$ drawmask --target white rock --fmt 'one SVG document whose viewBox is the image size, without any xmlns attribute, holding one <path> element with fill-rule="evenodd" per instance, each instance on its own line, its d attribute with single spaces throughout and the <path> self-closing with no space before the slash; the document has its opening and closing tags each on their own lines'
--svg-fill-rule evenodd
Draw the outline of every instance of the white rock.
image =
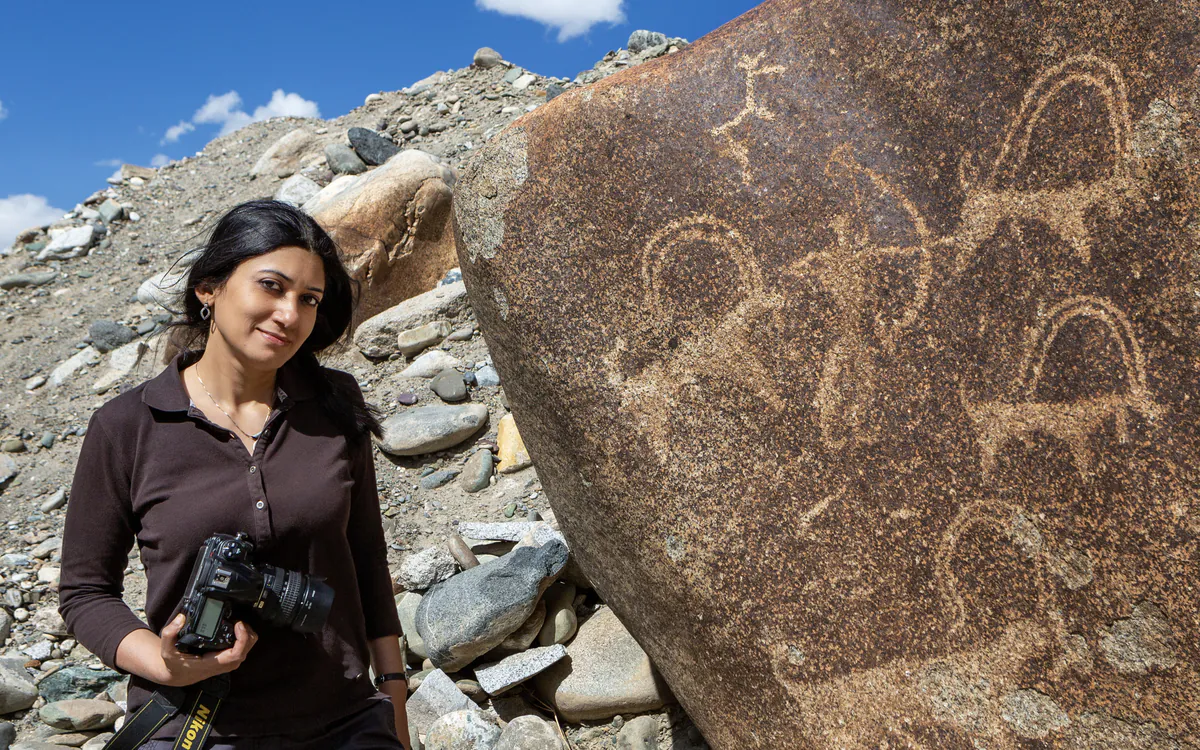
<svg viewBox="0 0 1200 750">
<path fill-rule="evenodd" d="M 410 724 L 414 725 L 420 734 L 425 734 L 434 722 L 446 714 L 456 711 L 474 709 L 473 703 L 442 670 L 436 669 L 425 676 L 417 690 L 406 700 L 406 707 Z"/>
<path fill-rule="evenodd" d="M 285 180 L 275 194 L 274 199 L 299 207 L 316 196 L 321 191 L 321 187 L 314 181 L 303 175 L 296 174 Z"/>
<path fill-rule="evenodd" d="M 498 695 L 538 674 L 565 657 L 568 653 L 564 646 L 557 644 L 549 647 L 531 649 L 505 658 L 498 662 L 475 667 L 476 678 L 482 688 L 490 695 Z"/>
<path fill-rule="evenodd" d="M 154 275 L 142 282 L 137 291 L 136 296 L 137 301 L 154 310 L 160 308 L 170 311 L 181 311 L 183 307 L 181 297 L 186 288 L 187 276 L 191 265 L 185 265 L 181 262 L 174 267 Z"/>
<path fill-rule="evenodd" d="M 408 591 L 421 591 L 449 578 L 458 572 L 458 565 L 449 550 L 443 546 L 433 546 L 407 557 L 401 565 L 397 579 Z"/>
<path fill-rule="evenodd" d="M 415 328 L 425 323 L 442 318 L 449 319 L 454 317 L 468 306 L 465 284 L 459 281 L 429 291 L 411 298 L 364 321 L 355 331 L 354 342 L 367 357 L 379 358 L 388 356 L 396 351 L 398 335 L 403 331 Z"/>
<path fill-rule="evenodd" d="M 517 90 L 525 90 L 536 81 L 536 75 L 529 73 L 527 73 L 517 78 L 512 84 L 513 88 Z"/>
<path fill-rule="evenodd" d="M 54 369 L 50 376 L 50 384 L 56 387 L 67 381 L 82 369 L 100 363 L 101 353 L 93 347 L 89 345 L 64 362 Z"/>
<path fill-rule="evenodd" d="M 43 566 L 38 572 L 37 578 L 39 582 L 46 583 L 56 588 L 58 586 L 60 577 L 60 568 L 53 566 Z"/>
<path fill-rule="evenodd" d="M 436 349 L 424 353 L 418 357 L 398 375 L 402 377 L 413 377 L 432 378 L 444 370 L 462 367 L 463 362 L 457 358 L 442 350 Z"/>
<path fill-rule="evenodd" d="M 51 258 L 60 259 L 66 259 L 84 256 L 94 241 L 95 229 L 91 224 L 78 227 L 71 228 L 54 235 L 50 242 L 35 258 L 40 261 Z"/>
<path fill-rule="evenodd" d="M 425 750 L 491 750 L 500 738 L 501 730 L 496 722 L 490 717 L 477 710 L 469 709 L 445 714 L 430 726 L 425 739 Z"/>
<path fill-rule="evenodd" d="M 104 393 L 121 380 L 135 370 L 144 354 L 149 348 L 146 342 L 142 340 L 135 340 L 112 351 L 109 357 L 108 368 L 101 376 L 92 387 L 93 393 Z"/>
<path fill-rule="evenodd" d="M 344 191 L 354 185 L 361 175 L 344 174 L 335 178 L 315 195 L 303 203 L 301 207 L 303 211 L 312 215 L 331 202 Z"/>
</svg>

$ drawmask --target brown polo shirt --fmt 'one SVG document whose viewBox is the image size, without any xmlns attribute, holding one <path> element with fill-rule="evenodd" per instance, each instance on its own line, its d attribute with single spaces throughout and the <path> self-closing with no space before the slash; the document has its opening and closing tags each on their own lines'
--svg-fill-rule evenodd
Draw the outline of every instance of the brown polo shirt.
<svg viewBox="0 0 1200 750">
<path fill-rule="evenodd" d="M 350 441 L 337 432 L 313 397 L 312 386 L 286 366 L 279 371 L 275 407 L 251 456 L 233 432 L 213 424 L 191 403 L 179 374 L 197 355 L 180 355 L 158 376 L 109 401 L 92 416 L 79 457 L 66 516 L 59 592 L 61 613 L 75 638 L 112 668 L 120 641 L 138 627 L 158 633 L 177 612 L 200 545 L 210 534 L 246 532 L 256 545 L 255 560 L 323 577 L 336 593 L 328 621 L 322 632 L 306 635 L 252 621 L 261 637 L 232 677 L 231 693 L 215 718 L 213 736 L 278 734 L 314 728 L 353 711 L 378 694 L 370 682 L 367 640 L 399 633 L 376 490 L 372 441 Z M 146 622 L 142 622 L 122 600 L 123 574 L 135 539 L 147 572 Z M 158 686 L 134 674 L 129 689 L 129 710 L 136 710 Z M 175 737 L 183 720 L 178 716 L 155 734 L 156 738 Z M 350 375 L 332 370 L 334 376 L 354 382 Z"/>
</svg>

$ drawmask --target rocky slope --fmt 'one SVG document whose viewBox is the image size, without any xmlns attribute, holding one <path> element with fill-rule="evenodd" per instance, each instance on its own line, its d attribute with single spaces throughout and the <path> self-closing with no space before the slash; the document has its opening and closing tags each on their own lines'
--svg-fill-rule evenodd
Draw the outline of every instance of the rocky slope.
<svg viewBox="0 0 1200 750">
<path fill-rule="evenodd" d="M 161 368 L 161 329 L 170 316 L 144 287 L 146 279 L 171 270 L 224 210 L 241 201 L 276 195 L 294 171 L 321 189 L 347 168 L 326 147 L 346 143 L 350 128 L 371 129 L 403 149 L 421 149 L 455 170 L 507 124 L 566 89 L 586 84 L 686 44 L 638 31 L 628 49 L 614 52 L 572 80 L 539 76 L 502 61 L 497 54 L 481 49 L 473 66 L 434 75 L 403 90 L 370 94 L 362 107 L 329 122 L 283 118 L 257 123 L 211 142 L 201 153 L 152 171 L 130 167 L 53 226 L 32 228 L 0 255 L 0 427 L 0 639 L 0 712 L 14 723 L 0 726 L 0 748 L 72 745 L 96 748 L 120 711 L 87 728 L 58 701 L 66 697 L 121 701 L 122 684 L 66 633 L 55 611 L 58 550 L 74 465 L 90 414 L 106 401 Z M 404 577 L 412 551 L 444 547 L 464 523 L 554 519 L 536 474 L 507 431 L 505 394 L 453 270 L 439 287 L 415 305 L 411 324 L 434 322 L 433 333 L 405 351 L 370 352 L 352 344 L 326 358 L 326 364 L 354 373 L 370 400 L 390 417 L 385 449 L 404 436 L 404 414 L 424 406 L 463 402 L 473 405 L 487 425 L 453 447 L 407 455 L 377 451 L 378 482 L 393 570 L 411 591 L 431 583 Z M 670 708 L 626 725 L 620 716 L 563 725 L 575 747 L 625 746 L 650 747 L 657 737 L 672 748 L 701 747 L 699 735 L 679 709 Z M 319 142 L 285 170 L 264 170 L 259 163 L 265 151 L 300 126 L 311 132 Z M 127 600 L 137 609 L 144 595 L 144 578 L 135 548 L 126 575 Z M 581 586 L 568 603 L 578 607 L 581 622 L 602 606 L 595 593 Z M 484 538 L 463 534 L 478 555 L 508 551 L 477 528 Z M 413 365 L 428 362 L 432 351 L 441 357 L 433 379 L 414 372 Z M 469 675 L 452 675 L 470 695 Z M 485 706 L 505 718 L 484 695 L 476 695 Z M 493 452 L 499 452 L 500 472 L 492 473 Z M 457 554 L 455 571 L 471 564 Z"/>
</svg>

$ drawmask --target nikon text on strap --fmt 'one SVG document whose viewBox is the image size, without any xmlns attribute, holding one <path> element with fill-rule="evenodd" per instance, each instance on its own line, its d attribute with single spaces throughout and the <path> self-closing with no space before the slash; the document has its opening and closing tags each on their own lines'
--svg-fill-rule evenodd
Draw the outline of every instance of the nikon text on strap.
<svg viewBox="0 0 1200 750">
<path fill-rule="evenodd" d="M 146 703 L 134 714 L 128 717 L 121 729 L 104 745 L 104 750 L 134 750 L 142 745 L 165 723 L 185 707 L 188 713 L 186 720 L 174 745 L 174 750 L 201 750 L 211 730 L 212 722 L 219 707 L 229 690 L 229 675 L 220 675 L 197 684 L 186 692 L 179 689 L 169 689 L 165 692 L 157 690 Z"/>
</svg>

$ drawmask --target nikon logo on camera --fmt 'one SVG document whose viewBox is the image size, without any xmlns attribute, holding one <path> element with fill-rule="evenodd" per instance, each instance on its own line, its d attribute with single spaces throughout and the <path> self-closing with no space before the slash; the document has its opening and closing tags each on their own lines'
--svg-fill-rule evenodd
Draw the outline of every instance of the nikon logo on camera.
<svg viewBox="0 0 1200 750">
<path fill-rule="evenodd" d="M 203 732 L 208 722 L 212 709 L 205 705 L 198 703 L 189 723 L 180 746 L 184 750 L 191 750 L 193 743 L 197 737 L 203 738 Z"/>
</svg>

